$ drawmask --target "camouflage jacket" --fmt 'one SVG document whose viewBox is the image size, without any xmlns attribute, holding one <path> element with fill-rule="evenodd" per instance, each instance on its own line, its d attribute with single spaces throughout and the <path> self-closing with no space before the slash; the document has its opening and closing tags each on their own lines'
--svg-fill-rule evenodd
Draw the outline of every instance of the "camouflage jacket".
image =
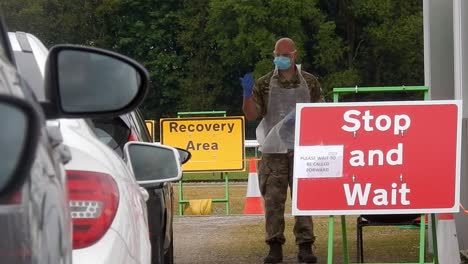
<svg viewBox="0 0 468 264">
<path fill-rule="evenodd" d="M 259 117 L 263 117 L 267 111 L 268 102 L 270 86 L 270 80 L 274 72 L 273 70 L 267 74 L 256 80 L 253 90 L 253 98 L 256 104 L 257 109 L 257 113 L 259 113 Z M 301 73 L 307 84 L 309 89 L 310 93 L 311 102 L 325 102 L 322 90 L 319 82 L 315 76 L 305 71 L 301 70 Z M 277 75 L 273 77 L 278 79 L 278 81 L 281 87 L 287 89 L 293 89 L 298 87 L 300 83 L 299 76 L 296 74 L 292 80 L 287 80 L 282 77 L 283 76 Z"/>
</svg>

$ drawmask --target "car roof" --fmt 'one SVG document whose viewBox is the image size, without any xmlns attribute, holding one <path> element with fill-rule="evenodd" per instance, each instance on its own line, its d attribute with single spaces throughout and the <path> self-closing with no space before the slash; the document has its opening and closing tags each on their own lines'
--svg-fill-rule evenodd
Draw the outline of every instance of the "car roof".
<svg viewBox="0 0 468 264">
<path fill-rule="evenodd" d="M 24 52 L 33 53 L 40 71 L 43 76 L 45 72 L 45 65 L 47 57 L 48 51 L 47 47 L 36 37 L 32 34 L 18 31 L 16 32 L 8 32 L 9 37 L 11 45 L 13 51 L 19 51 Z"/>
</svg>

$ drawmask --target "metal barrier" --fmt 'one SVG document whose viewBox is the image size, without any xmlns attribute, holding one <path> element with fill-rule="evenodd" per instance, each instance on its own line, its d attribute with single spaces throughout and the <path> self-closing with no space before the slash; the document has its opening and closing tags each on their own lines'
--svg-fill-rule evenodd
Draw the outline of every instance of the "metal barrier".
<svg viewBox="0 0 468 264">
<path fill-rule="evenodd" d="M 429 95 L 429 88 L 424 86 L 403 86 L 381 87 L 359 87 L 333 88 L 333 100 L 335 103 L 339 101 L 340 94 L 377 92 L 393 92 L 416 91 L 423 92 L 423 99 L 428 101 Z M 425 262 L 425 232 L 426 228 L 425 221 L 425 214 L 420 214 L 420 233 L 419 250 L 420 248 L 419 257 L 419 264 L 431 263 L 438 264 L 437 248 L 436 225 L 435 227 L 436 219 L 435 214 L 430 214 L 431 220 L 433 247 L 434 254 L 432 262 Z M 343 262 L 346 264 L 350 263 L 349 260 L 347 235 L 346 226 L 346 220 L 344 214 L 341 217 L 343 248 Z M 330 264 L 333 262 L 333 241 L 334 217 L 332 214 L 329 218 L 328 256 L 327 263 Z M 362 242 L 362 236 L 358 242 L 357 252 L 358 256 L 358 263 L 361 263 L 363 257 L 362 254 L 362 244 L 358 244 Z M 358 232 L 358 237 L 359 235 L 359 229 Z"/>
<path fill-rule="evenodd" d="M 225 203 L 226 211 L 227 216 L 230 210 L 229 205 L 229 178 L 227 174 L 224 176 L 223 172 L 220 172 L 222 178 L 224 178 L 224 184 L 225 194 L 224 198 L 212 199 L 210 200 L 214 203 Z M 199 112 L 178 112 L 178 118 L 190 116 L 208 116 L 206 115 L 215 116 L 222 116 L 226 117 L 226 111 L 203 111 Z M 184 215 L 184 205 L 189 203 L 190 200 L 185 200 L 183 192 L 183 182 L 182 178 L 179 182 L 178 191 L 179 198 L 178 203 L 179 215 Z M 215 172 L 212 172 L 213 176 L 215 175 Z"/>
<path fill-rule="evenodd" d="M 221 179 L 224 179 L 224 189 L 225 193 L 224 198 L 211 199 L 213 203 L 225 203 L 226 209 L 226 215 L 230 215 L 229 198 L 229 175 L 230 174 L 221 172 Z M 188 200 L 184 198 L 183 189 L 183 182 L 184 181 L 180 180 L 178 186 L 179 199 L 179 203 L 178 207 L 179 215 L 183 215 L 184 213 L 184 205 L 189 203 L 190 200 Z M 255 152 L 255 158 L 258 158 L 258 149 L 259 145 L 257 141 L 258 140 L 245 140 L 244 147 L 247 148 L 254 148 Z M 215 175 L 214 171 L 212 175 Z"/>
</svg>

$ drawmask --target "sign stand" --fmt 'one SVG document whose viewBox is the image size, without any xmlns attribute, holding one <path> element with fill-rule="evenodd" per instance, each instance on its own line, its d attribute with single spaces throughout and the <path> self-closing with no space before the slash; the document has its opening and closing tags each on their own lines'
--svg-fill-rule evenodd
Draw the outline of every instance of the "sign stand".
<svg viewBox="0 0 468 264">
<path fill-rule="evenodd" d="M 230 210 L 229 205 L 229 178 L 228 174 L 224 175 L 224 173 L 220 171 L 221 179 L 225 178 L 224 179 L 225 198 L 213 199 L 212 200 L 213 203 L 225 203 L 226 215 L 229 215 Z M 226 117 L 226 111 L 207 111 L 203 112 L 178 112 L 178 119 L 185 116 L 204 115 L 221 115 Z M 189 200 L 184 200 L 183 189 L 183 181 L 182 178 L 179 182 L 178 189 L 179 198 L 178 205 L 179 215 L 183 215 L 184 213 L 183 209 L 183 205 L 189 203 Z M 213 171 L 213 176 L 215 173 Z"/>
<path fill-rule="evenodd" d="M 425 222 L 425 214 L 421 214 L 420 234 L 419 257 L 419 262 L 407 264 L 438 264 L 437 242 L 436 227 L 436 219 L 435 214 L 431 214 L 432 241 L 433 245 L 433 262 L 425 262 L 425 231 L 426 227 Z M 329 216 L 329 220 L 328 227 L 329 225 L 328 246 L 328 254 L 327 263 L 332 264 L 333 260 L 334 224 L 334 215 Z M 350 264 L 349 260 L 348 245 L 347 237 L 346 220 L 344 214 L 341 218 L 342 233 L 343 255 L 343 264 Z"/>
<path fill-rule="evenodd" d="M 339 95 L 343 93 L 373 92 L 399 92 L 408 91 L 417 92 L 419 91 L 424 93 L 424 100 L 428 100 L 428 87 L 422 86 L 381 87 L 380 87 L 357 87 L 346 88 L 333 88 L 333 102 L 339 102 Z M 419 262 L 412 264 L 438 264 L 436 225 L 436 219 L 435 214 L 431 214 L 431 220 L 433 251 L 433 262 L 425 262 L 425 231 L 426 227 L 425 220 L 425 214 L 421 214 L 420 221 L 420 241 Z M 333 264 L 333 248 L 334 216 L 330 215 L 328 224 L 329 228 L 328 243 L 328 253 L 327 264 Z M 348 243 L 347 239 L 346 222 L 345 216 L 343 214 L 341 218 L 343 253 L 343 263 L 349 264 Z"/>
</svg>

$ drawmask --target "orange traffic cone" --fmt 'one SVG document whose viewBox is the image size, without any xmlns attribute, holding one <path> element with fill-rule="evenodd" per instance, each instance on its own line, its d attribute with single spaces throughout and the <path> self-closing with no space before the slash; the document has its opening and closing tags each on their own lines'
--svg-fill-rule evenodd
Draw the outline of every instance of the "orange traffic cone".
<svg viewBox="0 0 468 264">
<path fill-rule="evenodd" d="M 244 208 L 244 214 L 264 214 L 263 201 L 260 192 L 259 186 L 258 175 L 256 169 L 256 162 L 255 158 L 250 158 L 250 166 L 248 178 L 248 184 L 247 189 L 246 200 Z"/>
<path fill-rule="evenodd" d="M 461 260 L 459 251 L 459 247 L 456 230 L 454 215 L 450 213 L 445 214 L 438 214 L 437 227 L 437 239 L 438 255 L 438 259 L 439 263 L 456 264 L 461 263 Z"/>
</svg>

